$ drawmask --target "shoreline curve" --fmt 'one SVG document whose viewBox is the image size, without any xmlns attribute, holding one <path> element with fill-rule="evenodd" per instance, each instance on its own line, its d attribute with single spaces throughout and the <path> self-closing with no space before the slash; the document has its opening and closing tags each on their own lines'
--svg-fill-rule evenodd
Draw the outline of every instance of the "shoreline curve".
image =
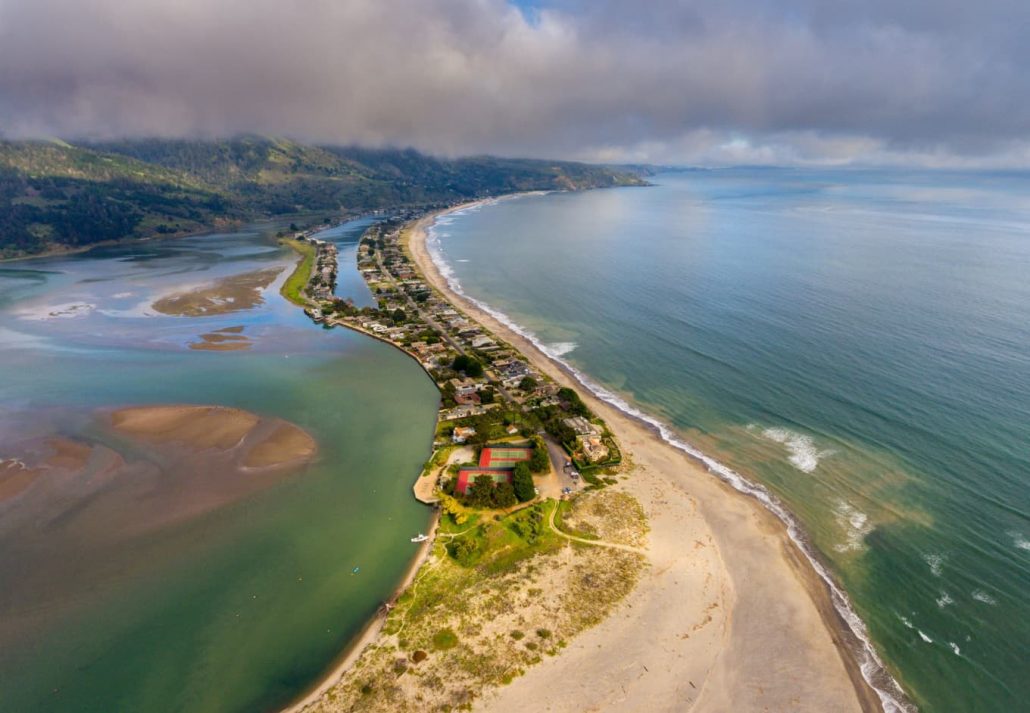
<svg viewBox="0 0 1030 713">
<path fill-rule="evenodd" d="M 428 282 L 448 300 L 516 347 L 538 368 L 551 366 L 552 370 L 543 369 L 558 381 L 583 389 L 588 399 L 603 405 L 603 409 L 635 423 L 663 445 L 674 449 L 687 458 L 695 467 L 700 466 L 729 492 L 755 503 L 780 532 L 784 542 L 784 559 L 804 586 L 830 633 L 865 709 L 896 713 L 910 713 L 917 710 L 876 652 L 864 623 L 855 611 L 846 592 L 812 546 L 801 525 L 782 502 L 764 487 L 713 459 L 676 436 L 667 425 L 596 383 L 557 354 L 553 354 L 540 340 L 501 311 L 466 294 L 439 249 L 439 238 L 434 239 L 433 229 L 439 218 L 472 210 L 498 201 L 531 195 L 526 193 L 470 202 L 430 214 L 418 220 L 408 230 L 405 248 Z"/>
</svg>

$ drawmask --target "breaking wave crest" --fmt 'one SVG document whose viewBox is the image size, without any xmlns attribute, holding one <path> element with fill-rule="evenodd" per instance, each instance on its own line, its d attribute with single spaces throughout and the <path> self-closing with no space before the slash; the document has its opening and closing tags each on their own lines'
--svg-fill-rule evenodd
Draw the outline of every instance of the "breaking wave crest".
<svg viewBox="0 0 1030 713">
<path fill-rule="evenodd" d="M 795 432 L 785 428 L 774 427 L 764 429 L 761 434 L 767 439 L 784 445 L 789 453 L 788 461 L 797 469 L 806 473 L 812 473 L 818 467 L 820 459 L 833 454 L 832 450 L 819 450 L 811 436 Z"/>
<path fill-rule="evenodd" d="M 653 429 L 665 442 L 697 460 L 712 473 L 738 491 L 754 498 L 784 523 L 789 536 L 828 588 L 833 606 L 857 641 L 854 653 L 864 680 L 877 694 L 885 713 L 912 713 L 917 710 L 907 699 L 899 684 L 890 674 L 873 646 L 866 626 L 853 607 L 847 594 L 820 560 L 798 522 L 777 497 L 762 485 L 755 483 L 681 439 L 662 421 L 640 410 L 621 397 L 598 384 L 561 357 L 562 353 L 514 321 L 506 314 L 467 294 L 443 254 L 437 224 L 451 223 L 454 217 L 503 199 L 493 199 L 449 212 L 428 227 L 426 237 L 427 251 L 436 268 L 451 290 L 533 344 L 537 349 L 549 357 L 596 397 Z"/>
</svg>

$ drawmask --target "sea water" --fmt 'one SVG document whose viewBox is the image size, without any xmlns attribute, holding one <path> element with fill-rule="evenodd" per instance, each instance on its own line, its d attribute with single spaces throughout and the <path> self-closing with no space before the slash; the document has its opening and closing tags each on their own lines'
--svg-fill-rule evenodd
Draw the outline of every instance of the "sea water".
<svg viewBox="0 0 1030 713">
<path fill-rule="evenodd" d="M 707 460 L 710 470 L 761 496 L 799 526 L 798 537 L 848 594 L 838 605 L 875 648 L 859 655 L 889 706 L 899 701 L 888 672 L 922 711 L 1020 711 L 1030 699 L 1030 367 L 1030 177 L 1025 174 L 835 170 L 729 169 L 660 174 L 653 187 L 523 196 L 443 217 L 430 233 L 429 246 L 459 289 L 512 321 L 610 400 L 659 424 L 667 437 Z"/>
</svg>

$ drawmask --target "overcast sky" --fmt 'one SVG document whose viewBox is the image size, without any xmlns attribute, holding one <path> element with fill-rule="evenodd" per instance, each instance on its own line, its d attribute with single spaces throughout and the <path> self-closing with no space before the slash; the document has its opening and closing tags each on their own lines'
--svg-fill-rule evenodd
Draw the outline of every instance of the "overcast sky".
<svg viewBox="0 0 1030 713">
<path fill-rule="evenodd" d="M 887 163 L 1030 166 L 1030 0 L 527 0 L 515 3 L 496 0 L 0 0 L 0 132 L 9 137 L 225 136 L 243 132 L 284 135 L 308 141 L 404 146 L 450 155 L 474 153 L 669 163 Z"/>
</svg>

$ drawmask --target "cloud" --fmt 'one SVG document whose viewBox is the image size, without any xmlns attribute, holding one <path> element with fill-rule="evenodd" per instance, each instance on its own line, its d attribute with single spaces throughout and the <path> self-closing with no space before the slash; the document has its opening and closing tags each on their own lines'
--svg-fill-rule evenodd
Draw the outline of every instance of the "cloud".
<svg viewBox="0 0 1030 713">
<path fill-rule="evenodd" d="M 658 161 L 835 163 L 862 160 L 972 164 L 1027 161 L 1030 150 L 1030 46 L 1019 32 L 1030 24 L 1030 4 L 1008 0 L 918 2 L 914 0 L 726 0 L 722 2 L 567 0 L 514 5 L 498 0 L 219 0 L 0 0 L 0 125 L 7 136 L 221 136 L 244 132 L 284 135 L 321 142 L 411 146 L 446 155 L 477 153 Z"/>
</svg>

